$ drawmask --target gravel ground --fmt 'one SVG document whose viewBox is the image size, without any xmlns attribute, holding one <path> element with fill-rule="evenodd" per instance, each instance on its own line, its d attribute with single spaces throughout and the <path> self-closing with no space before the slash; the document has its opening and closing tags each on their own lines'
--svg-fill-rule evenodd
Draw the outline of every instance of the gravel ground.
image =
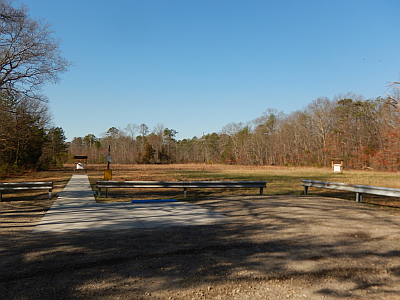
<svg viewBox="0 0 400 300">
<path fill-rule="evenodd" d="M 228 216 L 227 221 L 219 224 L 134 230 L 31 234 L 30 232 L 52 203 L 50 200 L 30 201 L 10 201 L 1 203 L 0 284 L 0 299 L 400 299 L 400 210 L 379 207 L 338 199 L 307 196 L 227 196 L 202 201 L 197 204 Z"/>
</svg>

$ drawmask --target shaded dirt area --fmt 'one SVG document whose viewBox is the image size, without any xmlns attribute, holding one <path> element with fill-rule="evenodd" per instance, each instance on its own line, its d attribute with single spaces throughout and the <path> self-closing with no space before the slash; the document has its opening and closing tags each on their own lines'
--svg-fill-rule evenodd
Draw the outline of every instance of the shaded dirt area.
<svg viewBox="0 0 400 300">
<path fill-rule="evenodd" d="M 29 233 L 51 203 L 48 199 L 40 202 L 12 201 L 1 203 L 0 292 L 2 299 L 400 299 L 400 211 L 396 209 L 380 208 L 345 200 L 308 196 L 226 196 L 199 201 L 198 204 L 228 216 L 227 222 L 202 226 L 191 226 L 133 230 L 35 234 Z"/>
</svg>

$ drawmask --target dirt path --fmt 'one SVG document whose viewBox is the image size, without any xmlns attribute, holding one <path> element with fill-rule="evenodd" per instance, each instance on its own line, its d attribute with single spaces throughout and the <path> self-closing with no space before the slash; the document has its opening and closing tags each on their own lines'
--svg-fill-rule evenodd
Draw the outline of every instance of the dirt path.
<svg viewBox="0 0 400 300">
<path fill-rule="evenodd" d="M 400 299 L 400 210 L 378 208 L 344 200 L 302 196 L 232 196 L 201 201 L 200 205 L 229 216 L 227 223 L 210 225 L 115 231 L 81 232 L 62 234 L 31 234 L 32 227 L 41 217 L 51 201 L 28 203 L 24 201 L 1 202 L 0 293 L 2 299 Z"/>
</svg>

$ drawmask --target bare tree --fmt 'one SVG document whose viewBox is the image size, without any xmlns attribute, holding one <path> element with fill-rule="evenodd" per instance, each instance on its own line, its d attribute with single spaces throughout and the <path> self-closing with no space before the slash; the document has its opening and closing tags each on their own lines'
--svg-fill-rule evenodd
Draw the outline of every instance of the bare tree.
<svg viewBox="0 0 400 300">
<path fill-rule="evenodd" d="M 37 98 L 37 93 L 44 83 L 51 82 L 55 83 L 59 81 L 59 74 L 67 70 L 66 68 L 72 64 L 63 58 L 59 46 L 59 41 L 52 37 L 53 33 L 49 24 L 45 24 L 41 21 L 30 18 L 27 7 L 23 6 L 15 9 L 8 0 L 0 0 L 0 89 L 14 95 L 22 95 Z"/>
<path fill-rule="evenodd" d="M 400 105 L 399 101 L 395 99 L 395 98 L 388 94 L 387 95 L 389 99 L 389 104 L 390 104 L 398 110 L 400 111 Z M 388 89 L 393 88 L 397 88 L 399 93 L 400 91 L 400 82 L 392 82 L 388 85 Z"/>
<path fill-rule="evenodd" d="M 136 136 L 137 131 L 138 133 L 139 127 L 139 126 L 135 124 L 130 123 L 125 127 L 125 131 L 129 134 L 129 138 L 130 137 L 132 141 L 135 140 Z"/>
<path fill-rule="evenodd" d="M 328 139 L 335 123 L 333 112 L 336 105 L 336 101 L 332 101 L 325 97 L 319 97 L 308 105 L 305 110 L 306 124 L 308 134 L 308 138 L 304 141 L 308 144 L 307 150 L 310 151 L 310 156 L 314 157 L 316 163 L 326 166 L 330 162 L 326 156 L 326 148 Z"/>
</svg>

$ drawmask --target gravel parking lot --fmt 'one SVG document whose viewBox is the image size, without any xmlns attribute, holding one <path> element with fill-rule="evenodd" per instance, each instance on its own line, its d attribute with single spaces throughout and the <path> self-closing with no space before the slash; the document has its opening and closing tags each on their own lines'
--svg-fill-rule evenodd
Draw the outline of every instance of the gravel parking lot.
<svg viewBox="0 0 400 300">
<path fill-rule="evenodd" d="M 374 206 L 339 199 L 308 196 L 225 196 L 201 201 L 197 204 L 228 216 L 227 222 L 200 226 L 190 226 L 114 231 L 94 231 L 66 233 L 47 233 L 35 234 L 29 233 L 53 202 L 48 200 L 1 202 L 0 289 L 1 299 L 400 299 L 400 210 Z"/>
</svg>

